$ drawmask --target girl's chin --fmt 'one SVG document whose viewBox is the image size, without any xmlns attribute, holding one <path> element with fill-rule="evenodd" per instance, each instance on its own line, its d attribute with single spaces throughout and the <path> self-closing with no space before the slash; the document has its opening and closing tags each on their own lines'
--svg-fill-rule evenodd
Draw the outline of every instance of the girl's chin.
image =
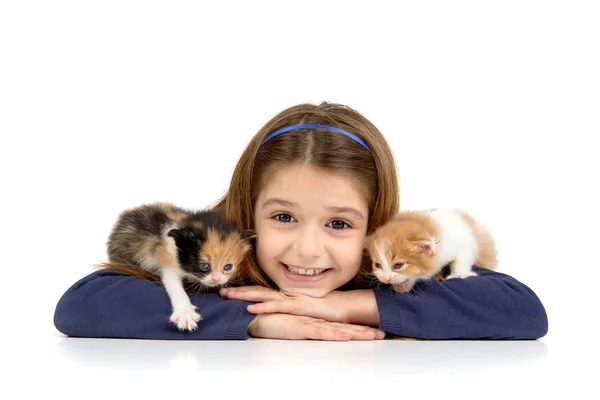
<svg viewBox="0 0 600 400">
<path fill-rule="evenodd" d="M 335 289 L 328 288 L 310 287 L 311 288 L 303 287 L 296 287 L 283 285 L 280 290 L 287 293 L 304 295 L 315 298 L 320 298 L 324 297 Z"/>
</svg>

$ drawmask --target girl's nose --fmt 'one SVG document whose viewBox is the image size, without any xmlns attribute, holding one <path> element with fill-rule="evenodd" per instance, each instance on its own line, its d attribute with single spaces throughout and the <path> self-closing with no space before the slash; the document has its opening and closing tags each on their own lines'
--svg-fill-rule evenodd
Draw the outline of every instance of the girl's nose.
<svg viewBox="0 0 600 400">
<path fill-rule="evenodd" d="M 297 254 L 301 257 L 308 258 L 315 258 L 321 256 L 324 250 L 323 241 L 316 230 L 316 229 L 307 227 L 301 231 L 299 236 L 295 240 L 295 246 Z"/>
</svg>

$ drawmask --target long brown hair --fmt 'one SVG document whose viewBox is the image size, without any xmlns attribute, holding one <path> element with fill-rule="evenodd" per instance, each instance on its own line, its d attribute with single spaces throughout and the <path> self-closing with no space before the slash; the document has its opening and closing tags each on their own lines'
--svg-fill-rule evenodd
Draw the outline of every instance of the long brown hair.
<svg viewBox="0 0 600 400">
<path fill-rule="evenodd" d="M 386 222 L 399 211 L 399 188 L 395 160 L 386 140 L 376 127 L 367 119 L 352 108 L 338 104 L 324 102 L 318 105 L 302 104 L 285 109 L 265 124 L 253 138 L 243 152 L 232 175 L 228 192 L 214 205 L 213 210 L 222 212 L 241 229 L 254 229 L 254 204 L 268 175 L 277 167 L 299 163 L 352 177 L 362 184 L 369 209 L 368 234 Z M 263 139 L 277 129 L 298 124 L 319 124 L 333 126 L 350 132 L 364 141 L 370 150 L 344 135 L 320 129 L 298 129 L 275 137 L 262 144 Z M 257 264 L 255 252 L 253 252 L 242 269 L 246 283 L 274 287 L 272 283 Z M 368 267 L 368 260 L 363 257 L 363 263 L 354 283 L 358 283 Z"/>
</svg>

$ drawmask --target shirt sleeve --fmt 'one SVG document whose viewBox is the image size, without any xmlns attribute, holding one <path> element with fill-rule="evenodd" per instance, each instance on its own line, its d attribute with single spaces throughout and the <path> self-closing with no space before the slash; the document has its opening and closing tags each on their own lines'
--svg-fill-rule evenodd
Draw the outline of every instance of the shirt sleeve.
<svg viewBox="0 0 600 400">
<path fill-rule="evenodd" d="M 171 304 L 167 294 L 160 282 L 154 282 L 137 277 L 123 275 L 117 272 L 101 270 L 84 277 L 67 290 L 60 299 L 56 307 L 54 317 L 54 326 L 63 334 L 76 337 L 121 338 L 171 340 L 208 340 L 243 340 L 249 338 L 248 326 L 255 316 L 246 310 L 247 305 L 252 303 L 236 300 L 223 299 L 216 293 L 205 293 L 191 294 L 190 299 L 203 317 L 195 331 L 179 331 L 176 325 L 170 322 Z"/>
<path fill-rule="evenodd" d="M 478 276 L 462 279 L 458 278 L 442 281 L 432 279 L 417 283 L 409 294 L 397 293 L 389 286 L 383 286 L 374 290 L 380 316 L 380 328 L 392 336 L 425 339 L 457 339 L 528 340 L 540 338 L 548 332 L 548 323 L 546 311 L 536 294 L 529 288 L 515 279 L 505 274 L 485 269 L 473 267 Z"/>
</svg>

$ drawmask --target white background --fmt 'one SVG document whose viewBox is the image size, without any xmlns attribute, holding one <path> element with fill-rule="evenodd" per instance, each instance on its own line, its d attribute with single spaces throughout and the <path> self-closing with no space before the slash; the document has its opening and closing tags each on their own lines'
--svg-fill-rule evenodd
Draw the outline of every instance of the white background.
<svg viewBox="0 0 600 400">
<path fill-rule="evenodd" d="M 366 2 L 334 1 L 270 2 L 171 2 L 121 1 L 7 1 L 0 4 L 0 150 L 2 201 L 2 361 L 10 371 L 1 389 L 23 395 L 59 393 L 64 398 L 113 394 L 203 397 L 232 395 L 283 398 L 322 390 L 341 395 L 348 391 L 370 397 L 393 396 L 515 397 L 521 393 L 598 395 L 593 371 L 598 356 L 596 336 L 599 211 L 597 141 L 600 130 L 600 11 L 595 1 L 476 1 Z M 533 343 L 405 342 L 336 344 L 308 342 L 179 343 L 66 339 L 52 326 L 53 309 L 63 292 L 105 258 L 105 241 L 119 210 L 145 202 L 165 199 L 190 208 L 208 207 L 224 193 L 238 157 L 257 130 L 279 111 L 297 103 L 326 101 L 348 104 L 369 118 L 386 136 L 398 160 L 402 208 L 463 207 L 491 228 L 500 249 L 500 270 L 521 280 L 539 295 L 549 315 L 550 330 L 547 336 Z M 283 390 L 274 386 L 279 382 L 290 382 Z"/>
</svg>

